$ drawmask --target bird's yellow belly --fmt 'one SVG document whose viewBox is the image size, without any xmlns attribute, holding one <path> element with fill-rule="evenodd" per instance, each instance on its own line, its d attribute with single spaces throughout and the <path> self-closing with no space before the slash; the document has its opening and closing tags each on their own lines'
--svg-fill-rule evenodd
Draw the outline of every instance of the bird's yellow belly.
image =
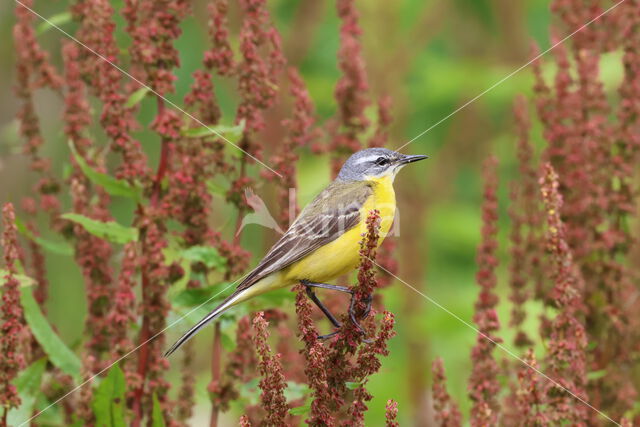
<svg viewBox="0 0 640 427">
<path fill-rule="evenodd" d="M 383 178 L 377 182 L 372 196 L 368 199 L 360 210 L 361 218 L 359 225 L 349 230 L 332 242 L 318 249 L 283 271 L 284 287 L 302 280 L 323 283 L 350 272 L 359 265 L 359 255 L 360 243 L 366 230 L 366 220 L 371 210 L 375 209 L 379 210 L 381 219 L 379 245 L 380 245 L 390 230 L 395 213 L 395 196 L 390 178 Z"/>
</svg>

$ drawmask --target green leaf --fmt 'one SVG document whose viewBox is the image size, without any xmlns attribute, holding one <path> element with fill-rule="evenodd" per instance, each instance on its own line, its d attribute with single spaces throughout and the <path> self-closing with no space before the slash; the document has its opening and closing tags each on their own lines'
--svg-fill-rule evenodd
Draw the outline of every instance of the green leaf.
<svg viewBox="0 0 640 427">
<path fill-rule="evenodd" d="M 226 258 L 220 255 L 216 248 L 209 246 L 192 246 L 182 252 L 181 255 L 183 258 L 192 262 L 199 262 L 204 264 L 208 268 L 212 268 L 218 270 L 226 269 Z"/>
<path fill-rule="evenodd" d="M 71 351 L 52 329 L 47 320 L 42 313 L 39 306 L 30 290 L 26 290 L 21 293 L 21 301 L 24 311 L 25 318 L 34 336 L 48 356 L 52 364 L 71 376 L 78 377 L 80 373 L 81 363 L 77 356 Z"/>
<path fill-rule="evenodd" d="M 16 217 L 16 226 L 19 232 L 29 239 L 33 241 L 46 250 L 52 253 L 65 256 L 71 256 L 74 254 L 74 250 L 72 246 L 65 242 L 58 242 L 45 239 L 37 236 L 32 232 L 26 226 L 20 219 Z"/>
<path fill-rule="evenodd" d="M 125 414 L 125 400 L 126 384 L 124 374 L 118 365 L 115 365 L 110 368 L 109 372 L 96 389 L 94 393 L 94 398 L 92 404 L 96 418 L 96 426 L 103 427 L 126 427 Z"/>
<path fill-rule="evenodd" d="M 306 414 L 310 412 L 310 409 L 311 403 L 307 403 L 307 404 L 289 409 L 289 414 L 296 416 Z"/>
<path fill-rule="evenodd" d="M 239 125 L 233 126 L 220 125 L 212 126 L 206 126 L 182 130 L 183 136 L 190 138 L 199 138 L 212 135 L 221 136 L 232 142 L 236 142 L 241 137 L 244 130 L 245 124 L 244 119 Z"/>
<path fill-rule="evenodd" d="M 9 411 L 7 418 L 7 425 L 15 426 L 20 425 L 29 419 L 33 414 L 33 408 L 36 402 L 37 397 L 40 392 L 40 385 L 42 381 L 42 376 L 47 365 L 47 359 L 44 357 L 35 361 L 23 371 L 21 371 L 13 382 L 20 396 L 21 401 L 20 406 Z"/>
<path fill-rule="evenodd" d="M 34 286 L 36 283 L 35 279 L 25 275 L 15 274 L 12 276 L 19 281 L 20 287 L 25 288 L 32 286 Z M 9 271 L 5 269 L 0 269 L 0 281 L 3 281 L 5 276 L 9 275 Z M 0 288 L 0 293 L 1 295 L 2 291 Z"/>
<path fill-rule="evenodd" d="M 115 243 L 124 244 L 138 240 L 138 229 L 130 227 L 125 227 L 113 221 L 106 222 L 95 220 L 79 214 L 71 213 L 61 215 L 62 218 L 78 223 L 88 232 L 98 237 Z"/>
<path fill-rule="evenodd" d="M 230 352 L 235 348 L 235 343 L 233 339 L 226 333 L 222 332 L 221 335 L 221 342 L 222 346 L 225 351 Z"/>
<path fill-rule="evenodd" d="M 34 362 L 28 367 L 19 373 L 14 382 L 14 384 L 20 393 L 36 394 L 39 393 L 41 378 L 46 366 L 47 359 L 43 357 Z"/>
<path fill-rule="evenodd" d="M 181 256 L 181 252 L 183 249 L 180 242 L 175 237 L 169 236 L 167 247 L 164 248 L 163 253 L 167 265 L 178 263 L 181 268 L 183 269 L 184 273 L 183 277 L 172 283 L 168 296 L 171 299 L 180 292 L 185 289 L 191 277 L 191 262 L 185 259 Z"/>
<path fill-rule="evenodd" d="M 362 386 L 363 382 L 347 382 L 349 381 L 345 382 L 345 386 L 350 390 L 354 390 Z"/>
<path fill-rule="evenodd" d="M 301 399 L 306 397 L 310 393 L 310 389 L 308 385 L 303 383 L 299 383 L 294 381 L 288 381 L 284 393 L 286 400 L 289 402 Z"/>
<path fill-rule="evenodd" d="M 73 172 L 73 168 L 71 164 L 66 162 L 63 164 L 62 177 L 64 181 L 68 180 L 71 176 Z"/>
<path fill-rule="evenodd" d="M 260 310 L 268 308 L 266 307 L 281 306 L 285 303 L 292 301 L 295 297 L 295 293 L 291 292 L 289 289 L 284 288 L 280 289 L 277 289 L 257 296 L 254 300 L 256 307 L 261 307 Z"/>
<path fill-rule="evenodd" d="M 244 383 L 238 384 L 237 387 L 240 396 L 243 400 L 245 404 L 250 405 L 258 404 L 260 400 L 261 391 L 259 387 L 259 378 L 254 378 Z"/>
<path fill-rule="evenodd" d="M 153 397 L 152 420 L 152 427 L 165 427 L 165 423 L 161 407 L 156 394 L 154 392 Z"/>
<path fill-rule="evenodd" d="M 227 283 L 224 282 L 216 285 L 206 287 L 186 289 L 180 292 L 173 298 L 172 303 L 178 306 L 189 307 L 199 306 L 205 303 L 213 303 L 219 301 L 225 297 L 224 293 L 221 293 Z"/>
<path fill-rule="evenodd" d="M 42 377 L 46 367 L 47 358 L 41 358 L 19 373 L 13 383 L 16 388 L 21 399 L 21 403 L 19 407 L 9 411 L 7 421 L 8 425 L 19 425 L 31 418 L 36 399 L 40 392 L 40 388 Z"/>
<path fill-rule="evenodd" d="M 225 188 L 209 179 L 206 184 L 208 190 L 210 194 L 215 195 L 222 197 L 226 197 L 227 191 Z"/>
<path fill-rule="evenodd" d="M 150 90 L 150 88 L 146 87 L 141 87 L 130 95 L 125 104 L 126 109 L 127 108 L 131 108 L 133 107 L 142 101 L 146 95 Z"/>
<path fill-rule="evenodd" d="M 594 381 L 599 379 L 605 376 L 607 372 L 606 369 L 603 369 L 595 371 L 591 371 L 587 373 L 587 380 L 590 381 Z"/>
<path fill-rule="evenodd" d="M 85 160 L 77 151 L 73 142 L 69 140 L 69 147 L 75 160 L 78 164 L 84 175 L 93 183 L 104 188 L 107 193 L 114 196 L 120 196 L 130 198 L 139 201 L 142 196 L 142 191 L 139 187 L 133 186 L 126 181 L 117 179 L 109 175 L 97 171 L 87 164 Z"/>
<path fill-rule="evenodd" d="M 37 35 L 41 35 L 56 26 L 60 26 L 65 24 L 71 22 L 72 16 L 70 12 L 63 12 L 49 17 L 46 22 L 42 22 L 37 28 Z"/>
</svg>

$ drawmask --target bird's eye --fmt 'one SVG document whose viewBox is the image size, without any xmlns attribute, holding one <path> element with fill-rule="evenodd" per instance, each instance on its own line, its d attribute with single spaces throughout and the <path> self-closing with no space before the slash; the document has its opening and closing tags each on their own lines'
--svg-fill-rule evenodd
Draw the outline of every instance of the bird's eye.
<svg viewBox="0 0 640 427">
<path fill-rule="evenodd" d="M 380 158 L 376 159 L 375 164 L 379 166 L 383 166 L 388 164 L 390 160 L 385 157 L 378 157 Z"/>
</svg>

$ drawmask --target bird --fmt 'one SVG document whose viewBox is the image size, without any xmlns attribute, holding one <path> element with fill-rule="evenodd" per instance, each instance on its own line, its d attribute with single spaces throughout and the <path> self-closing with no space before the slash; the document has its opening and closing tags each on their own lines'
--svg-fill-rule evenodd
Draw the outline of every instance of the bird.
<svg viewBox="0 0 640 427">
<path fill-rule="evenodd" d="M 165 353 L 166 358 L 173 353 L 207 324 L 215 319 L 232 307 L 260 294 L 301 283 L 306 286 L 307 294 L 337 328 L 340 324 L 315 295 L 314 288 L 323 288 L 351 293 L 350 288 L 326 283 L 355 269 L 359 263 L 360 242 L 366 230 L 366 220 L 371 210 L 379 210 L 380 222 L 378 245 L 380 245 L 390 230 L 396 211 L 396 201 L 393 185 L 397 172 L 409 164 L 429 157 L 425 155 L 408 155 L 380 147 L 364 149 L 354 153 L 346 160 L 335 179 L 304 208 L 287 230 L 252 271 L 244 277 L 231 295 L 178 339 Z"/>
</svg>

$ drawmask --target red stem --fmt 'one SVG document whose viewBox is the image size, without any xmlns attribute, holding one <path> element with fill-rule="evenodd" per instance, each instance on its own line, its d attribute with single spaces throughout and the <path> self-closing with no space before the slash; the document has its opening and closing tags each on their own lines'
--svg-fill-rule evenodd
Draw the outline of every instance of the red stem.
<svg viewBox="0 0 640 427">
<path fill-rule="evenodd" d="M 142 327 L 139 338 L 139 345 L 141 345 L 138 361 L 138 367 L 137 371 L 141 382 L 139 388 L 135 390 L 132 408 L 134 415 L 134 419 L 132 423 L 132 427 L 139 427 L 143 416 L 142 405 L 142 396 L 143 398 L 149 355 L 148 346 L 143 344 L 149 339 L 150 333 L 148 316 L 144 313 Z M 143 269 L 142 277 L 143 295 L 143 300 L 148 281 L 146 271 Z"/>
<path fill-rule="evenodd" d="M 234 240 L 234 245 L 238 245 L 240 241 L 240 234 L 238 231 L 242 223 L 243 216 L 244 212 L 244 206 L 241 202 L 238 207 L 238 214 L 235 227 Z M 243 154 L 241 159 L 240 172 L 240 179 L 246 175 L 246 156 L 247 155 Z M 245 149 L 244 145 L 242 148 Z"/>
<path fill-rule="evenodd" d="M 148 315 L 144 311 L 142 327 L 139 338 L 140 351 L 138 361 L 138 367 L 137 371 L 140 379 L 140 384 L 139 388 L 135 390 L 134 399 L 132 406 L 134 417 L 132 424 L 133 427 L 139 427 L 143 416 L 142 401 L 148 368 L 149 350 L 145 343 L 150 338 L 151 334 Z M 170 151 L 169 142 L 168 138 L 162 137 L 161 153 L 156 176 L 152 185 L 151 203 L 152 207 L 157 208 L 160 200 L 161 183 L 166 173 L 169 161 Z M 147 271 L 144 267 L 142 270 L 142 293 L 143 305 L 149 284 Z M 157 102 L 158 116 L 163 115 L 165 107 L 164 101 L 161 97 L 157 97 Z"/>
<path fill-rule="evenodd" d="M 216 322 L 215 326 L 213 344 L 213 351 L 211 363 L 211 368 L 212 382 L 216 383 L 219 382 L 221 373 L 220 371 L 221 361 L 221 337 L 220 324 Z M 210 423 L 210 427 L 218 427 L 218 409 L 217 405 L 213 404 L 212 409 Z"/>
<path fill-rule="evenodd" d="M 221 355 L 222 351 L 221 346 L 221 339 L 220 324 L 216 322 L 213 343 L 213 353 L 211 363 L 212 384 L 213 383 L 219 382 L 221 373 L 220 374 Z M 241 202 L 238 207 L 238 213 L 235 226 L 234 241 L 234 245 L 239 245 L 240 235 L 239 231 L 241 224 L 244 210 Z M 210 427 L 218 427 L 218 408 L 216 404 L 212 402 L 212 409 L 210 423 Z M 243 155 L 241 160 L 240 169 L 240 178 L 244 177 L 246 173 L 246 155 Z M 225 279 L 229 280 L 229 272 L 227 271 L 225 275 Z M 244 150 L 247 147 L 243 147 Z"/>
<path fill-rule="evenodd" d="M 152 206 L 157 207 L 160 196 L 161 184 L 167 170 L 170 154 L 170 148 L 169 139 L 163 136 L 161 146 L 161 153 L 156 175 L 153 184 L 151 200 Z M 157 101 L 158 117 L 163 115 L 165 107 L 164 100 L 157 96 Z"/>
</svg>

